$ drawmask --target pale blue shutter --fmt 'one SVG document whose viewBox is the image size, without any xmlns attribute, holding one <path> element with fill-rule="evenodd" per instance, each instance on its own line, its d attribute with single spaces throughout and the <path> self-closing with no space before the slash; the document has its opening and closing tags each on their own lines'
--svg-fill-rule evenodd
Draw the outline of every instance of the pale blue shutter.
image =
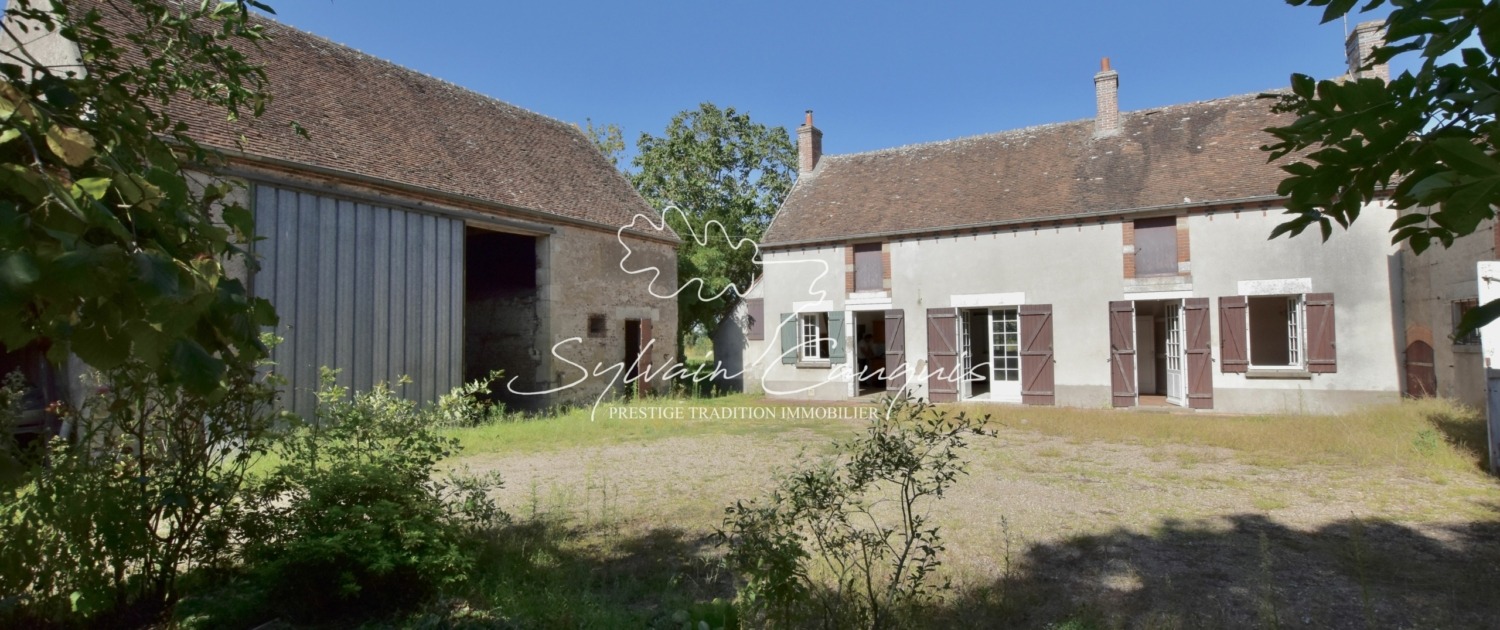
<svg viewBox="0 0 1500 630">
<path fill-rule="evenodd" d="M 795 364 L 799 358 L 798 337 L 798 317 L 794 314 L 782 314 L 780 332 L 782 353 L 780 361 L 784 364 Z"/>
<path fill-rule="evenodd" d="M 827 313 L 828 329 L 828 336 L 830 340 L 830 362 L 837 364 L 846 362 L 844 323 L 844 314 L 841 310 Z"/>
</svg>

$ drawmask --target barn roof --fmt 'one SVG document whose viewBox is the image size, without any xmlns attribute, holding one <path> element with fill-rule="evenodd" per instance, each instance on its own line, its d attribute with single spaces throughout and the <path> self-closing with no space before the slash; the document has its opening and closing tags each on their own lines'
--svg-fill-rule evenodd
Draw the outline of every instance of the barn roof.
<svg viewBox="0 0 1500 630">
<path fill-rule="evenodd" d="M 265 69 L 273 99 L 261 118 L 230 123 L 222 111 L 188 99 L 172 103 L 171 114 L 190 125 L 190 134 L 201 143 L 227 151 L 297 164 L 612 228 L 631 225 L 639 213 L 658 222 L 660 218 L 577 126 L 501 101 L 268 19 L 257 17 L 269 38 L 257 48 L 247 44 L 240 49 Z M 310 138 L 299 137 L 293 128 L 294 121 L 308 132 Z M 674 234 L 652 233 L 675 241 Z"/>
<path fill-rule="evenodd" d="M 767 246 L 848 240 L 880 235 L 907 234 L 1048 220 L 1180 205 L 1272 197 L 1285 174 L 1259 147 L 1273 140 L 1263 129 L 1292 121 L 1287 115 L 1271 113 L 1271 103 L 1252 94 L 1121 114 L 1121 133 L 1097 138 L 1093 119 L 1025 128 L 993 134 L 854 154 L 823 156 L 812 173 L 802 176 L 776 216 L 762 243 Z"/>
</svg>

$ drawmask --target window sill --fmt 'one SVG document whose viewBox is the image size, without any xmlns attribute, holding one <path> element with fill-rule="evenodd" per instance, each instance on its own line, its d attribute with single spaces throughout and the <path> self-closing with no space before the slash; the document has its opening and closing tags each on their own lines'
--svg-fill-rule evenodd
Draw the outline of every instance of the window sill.
<svg viewBox="0 0 1500 630">
<path fill-rule="evenodd" d="M 1453 352 L 1460 354 L 1478 354 L 1482 351 L 1480 343 L 1469 343 L 1467 344 L 1453 344 Z"/>
<path fill-rule="evenodd" d="M 796 368 L 801 369 L 831 369 L 832 365 L 832 362 L 828 360 L 799 360 L 795 365 Z"/>
<path fill-rule="evenodd" d="M 1312 373 L 1303 368 L 1256 368 L 1252 367 L 1245 374 L 1246 379 L 1278 379 L 1309 380 L 1313 377 Z"/>
</svg>

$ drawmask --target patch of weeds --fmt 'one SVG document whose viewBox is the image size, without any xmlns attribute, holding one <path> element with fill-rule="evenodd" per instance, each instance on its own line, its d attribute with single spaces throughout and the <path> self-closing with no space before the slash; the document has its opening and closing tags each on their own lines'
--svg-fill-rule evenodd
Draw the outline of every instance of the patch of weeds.
<svg viewBox="0 0 1500 630">
<path fill-rule="evenodd" d="M 1271 511 L 1281 509 L 1288 507 L 1289 503 L 1281 498 L 1273 496 L 1260 496 L 1253 499 L 1252 503 L 1256 509 L 1263 511 Z"/>
</svg>

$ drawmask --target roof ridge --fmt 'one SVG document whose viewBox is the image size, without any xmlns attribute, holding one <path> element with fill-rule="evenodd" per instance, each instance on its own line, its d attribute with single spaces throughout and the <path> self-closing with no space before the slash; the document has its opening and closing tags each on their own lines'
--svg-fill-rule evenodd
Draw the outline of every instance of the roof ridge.
<svg viewBox="0 0 1500 630">
<path fill-rule="evenodd" d="M 335 41 L 327 37 L 286 23 L 264 14 L 256 14 L 254 18 L 274 27 L 284 29 L 311 40 L 315 43 L 321 43 L 336 47 L 353 54 L 415 76 L 423 80 L 438 84 L 455 91 L 479 98 L 485 101 L 548 121 L 564 127 L 577 128 L 577 125 L 500 99 L 456 83 L 401 64 L 364 51 L 351 45 Z"/>
<path fill-rule="evenodd" d="M 1082 118 L 1066 121 L 1045 123 L 1005 130 L 975 134 L 933 141 L 920 142 L 850 153 L 826 155 L 820 159 L 842 160 L 848 158 L 870 157 L 884 154 L 901 153 L 919 149 L 938 148 L 970 142 L 1016 136 L 1030 135 L 1057 128 L 1091 122 L 1096 118 Z M 1264 94 L 1283 92 L 1288 88 L 1284 87 L 1261 91 L 1139 109 L 1121 112 L 1122 118 L 1139 115 L 1238 100 L 1253 100 Z"/>
</svg>

